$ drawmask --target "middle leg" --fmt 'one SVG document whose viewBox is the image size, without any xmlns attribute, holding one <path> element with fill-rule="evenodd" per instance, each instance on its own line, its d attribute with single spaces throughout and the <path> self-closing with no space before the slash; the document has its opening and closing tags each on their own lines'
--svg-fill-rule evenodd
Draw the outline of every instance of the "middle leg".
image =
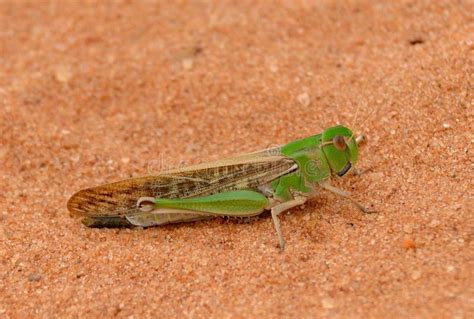
<svg viewBox="0 0 474 319">
<path fill-rule="evenodd" d="M 277 234 L 279 241 L 280 250 L 283 251 L 285 246 L 285 242 L 282 234 L 280 221 L 278 215 L 284 211 L 303 204 L 306 202 L 307 198 L 305 197 L 299 196 L 301 197 L 297 197 L 292 200 L 278 204 L 275 206 L 271 208 L 271 213 L 274 224 Z"/>
</svg>

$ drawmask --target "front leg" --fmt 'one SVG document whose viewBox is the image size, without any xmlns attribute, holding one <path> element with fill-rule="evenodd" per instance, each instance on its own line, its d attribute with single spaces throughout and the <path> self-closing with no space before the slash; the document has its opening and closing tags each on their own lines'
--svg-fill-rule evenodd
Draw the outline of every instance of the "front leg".
<svg viewBox="0 0 474 319">
<path fill-rule="evenodd" d="M 357 207 L 363 212 L 367 214 L 374 213 L 377 211 L 367 209 L 366 207 L 361 204 L 351 197 L 349 193 L 345 192 L 345 191 L 333 186 L 326 181 L 324 181 L 319 183 L 319 186 L 331 192 L 340 196 L 348 199 L 349 200 Z"/>
<path fill-rule="evenodd" d="M 271 214 L 277 234 L 279 241 L 280 250 L 284 252 L 285 242 L 282 234 L 280 222 L 278 215 L 284 211 L 303 204 L 306 202 L 307 198 L 305 197 L 299 196 L 289 201 L 278 204 L 275 206 L 271 208 Z"/>
</svg>

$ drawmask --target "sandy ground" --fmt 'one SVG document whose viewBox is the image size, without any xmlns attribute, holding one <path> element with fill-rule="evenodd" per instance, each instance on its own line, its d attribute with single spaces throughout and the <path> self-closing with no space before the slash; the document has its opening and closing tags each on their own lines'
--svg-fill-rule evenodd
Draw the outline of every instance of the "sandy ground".
<svg viewBox="0 0 474 319">
<path fill-rule="evenodd" d="M 472 1 L 408 1 L 379 3 L 367 1 L 240 2 L 102 2 L 82 4 L 74 1 L 45 2 L 1 1 L 0 10 L 0 318 L 43 317 L 245 317 L 474 318 L 473 165 L 474 6 Z M 256 150 L 314 134 L 340 122 L 368 135 L 368 142 L 361 151 L 359 167 L 365 173 L 347 178 L 339 184 L 361 201 L 376 208 L 379 214 L 363 215 L 348 202 L 323 192 L 319 198 L 281 217 L 288 248 L 280 255 L 270 216 L 245 224 L 219 219 L 194 223 L 144 229 L 88 229 L 67 214 L 66 201 L 76 190 L 172 166 L 205 161 Z"/>
</svg>

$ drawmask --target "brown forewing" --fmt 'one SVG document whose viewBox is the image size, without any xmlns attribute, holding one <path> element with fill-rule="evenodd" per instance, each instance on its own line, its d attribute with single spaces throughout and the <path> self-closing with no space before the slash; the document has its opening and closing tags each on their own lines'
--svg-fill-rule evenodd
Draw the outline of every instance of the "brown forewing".
<svg viewBox="0 0 474 319">
<path fill-rule="evenodd" d="M 254 189 L 298 168 L 294 161 L 286 157 L 266 151 L 241 156 L 212 163 L 195 165 L 181 169 L 165 171 L 154 175 L 129 179 L 82 190 L 76 193 L 68 200 L 67 207 L 71 214 L 75 216 L 90 216 L 94 217 L 107 216 L 121 216 L 139 213 L 136 204 L 137 200 L 141 197 L 172 198 L 182 198 L 208 195 L 222 191 L 241 189 Z"/>
</svg>

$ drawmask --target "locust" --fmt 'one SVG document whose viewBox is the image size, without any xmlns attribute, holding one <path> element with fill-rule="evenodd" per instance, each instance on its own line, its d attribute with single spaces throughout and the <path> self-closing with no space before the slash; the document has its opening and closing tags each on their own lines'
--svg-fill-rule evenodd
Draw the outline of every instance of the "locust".
<svg viewBox="0 0 474 319">
<path fill-rule="evenodd" d="M 201 220 L 218 216 L 237 217 L 251 217 L 259 215 L 266 210 L 270 210 L 280 249 L 284 251 L 285 241 L 282 233 L 279 215 L 283 212 L 303 204 L 310 199 L 318 196 L 320 190 L 324 189 L 349 200 L 364 213 L 372 212 L 351 197 L 349 193 L 330 184 L 332 180 L 341 178 L 354 170 L 358 160 L 358 147 L 364 136 L 356 137 L 350 129 L 344 126 L 339 125 L 325 129 L 322 133 L 296 140 L 284 145 L 209 163 L 200 164 L 177 169 L 167 170 L 143 177 L 132 178 L 81 190 L 76 193 L 68 200 L 67 207 L 72 216 L 83 216 L 82 223 L 90 227 L 143 227 Z"/>
</svg>

